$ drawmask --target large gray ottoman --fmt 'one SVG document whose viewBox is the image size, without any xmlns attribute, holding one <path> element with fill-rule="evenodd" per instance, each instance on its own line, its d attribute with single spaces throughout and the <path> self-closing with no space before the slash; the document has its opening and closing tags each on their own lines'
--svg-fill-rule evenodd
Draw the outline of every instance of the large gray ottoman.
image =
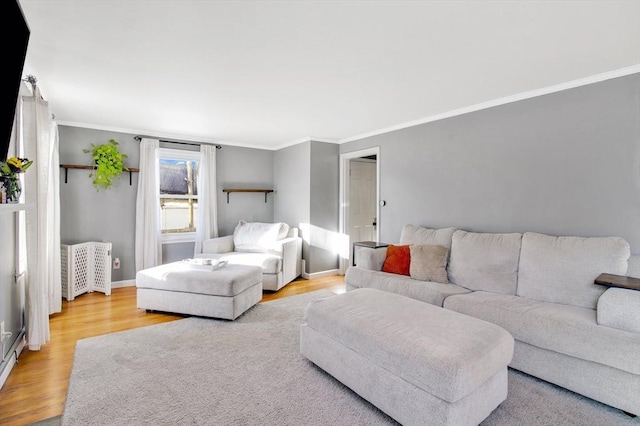
<svg viewBox="0 0 640 426">
<path fill-rule="evenodd" d="M 262 270 L 259 266 L 228 265 L 216 270 L 201 266 L 195 266 L 183 261 L 179 261 L 139 271 L 136 275 L 137 299 L 137 307 L 142 309 L 218 318 L 233 320 L 260 301 L 262 297 Z"/>
<path fill-rule="evenodd" d="M 512 359 L 514 344 L 513 337 L 504 329 L 491 323 L 399 295 L 368 288 L 363 288 L 309 303 L 305 312 L 305 321 L 300 330 L 300 350 L 304 356 L 403 425 L 477 425 L 507 398 L 507 366 Z"/>
</svg>

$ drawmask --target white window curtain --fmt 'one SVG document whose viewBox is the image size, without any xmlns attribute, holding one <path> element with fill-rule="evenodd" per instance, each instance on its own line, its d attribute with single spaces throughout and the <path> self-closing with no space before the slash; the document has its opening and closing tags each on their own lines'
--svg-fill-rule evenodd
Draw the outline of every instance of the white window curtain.
<svg viewBox="0 0 640 426">
<path fill-rule="evenodd" d="M 27 210 L 26 219 L 27 253 L 26 289 L 26 313 L 27 343 L 30 350 L 38 350 L 50 339 L 49 322 L 49 315 L 61 311 L 62 298 L 61 291 L 60 239 L 59 157 L 58 152 L 58 129 L 50 111 L 48 103 L 42 97 L 39 89 L 34 83 L 32 96 L 21 97 L 21 120 L 19 128 L 24 157 L 34 161 L 32 168 L 25 175 L 25 186 L 24 190 L 27 204 L 33 204 L 36 208 Z"/>
<path fill-rule="evenodd" d="M 202 242 L 211 238 L 218 237 L 217 210 L 217 204 L 216 163 L 216 146 L 210 145 L 202 144 L 200 148 L 200 156 L 198 182 L 198 215 L 196 227 L 196 238 L 194 250 L 194 254 L 202 253 Z"/>
<path fill-rule="evenodd" d="M 159 190 L 159 170 L 158 166 L 159 156 L 159 140 L 155 139 L 142 138 L 140 145 L 140 159 L 138 187 L 136 205 L 135 244 L 135 253 L 136 271 L 138 271 L 162 264 L 161 228 Z"/>
</svg>

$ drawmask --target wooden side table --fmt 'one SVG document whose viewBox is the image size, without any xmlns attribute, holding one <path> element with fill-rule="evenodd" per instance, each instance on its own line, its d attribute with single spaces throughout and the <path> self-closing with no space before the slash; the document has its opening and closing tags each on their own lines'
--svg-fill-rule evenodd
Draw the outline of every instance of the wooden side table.
<svg viewBox="0 0 640 426">
<path fill-rule="evenodd" d="M 603 273 L 596 278 L 593 283 L 611 287 L 616 287 L 640 291 L 640 279 L 632 277 Z"/>
<path fill-rule="evenodd" d="M 356 246 L 361 247 L 369 248 L 371 249 L 375 249 L 384 247 L 388 247 L 390 245 L 387 243 L 378 242 L 370 241 L 361 241 L 359 242 L 354 242 L 352 246 L 352 265 L 355 266 L 355 250 Z"/>
</svg>

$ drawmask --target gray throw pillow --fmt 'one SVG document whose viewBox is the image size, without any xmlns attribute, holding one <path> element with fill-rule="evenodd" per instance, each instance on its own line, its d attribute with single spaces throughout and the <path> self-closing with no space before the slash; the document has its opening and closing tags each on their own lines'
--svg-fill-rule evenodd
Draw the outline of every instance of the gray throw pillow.
<svg viewBox="0 0 640 426">
<path fill-rule="evenodd" d="M 417 280 L 444 283 L 448 283 L 446 267 L 449 248 L 439 245 L 410 245 L 410 252 L 411 257 L 410 264 L 410 277 Z"/>
</svg>

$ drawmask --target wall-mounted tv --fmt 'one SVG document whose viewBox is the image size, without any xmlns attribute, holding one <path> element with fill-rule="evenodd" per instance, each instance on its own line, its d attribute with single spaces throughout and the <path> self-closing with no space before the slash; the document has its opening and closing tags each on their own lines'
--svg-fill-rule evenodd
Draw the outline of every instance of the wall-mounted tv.
<svg viewBox="0 0 640 426">
<path fill-rule="evenodd" d="M 3 52 L 4 59 L 3 64 L 2 90 L 0 99 L 3 104 L 0 110 L 0 160 L 6 160 L 12 131 L 25 59 L 30 35 L 30 30 L 18 0 L 1 0 L 2 27 L 9 31 L 9 36 L 5 37 Z"/>
</svg>

